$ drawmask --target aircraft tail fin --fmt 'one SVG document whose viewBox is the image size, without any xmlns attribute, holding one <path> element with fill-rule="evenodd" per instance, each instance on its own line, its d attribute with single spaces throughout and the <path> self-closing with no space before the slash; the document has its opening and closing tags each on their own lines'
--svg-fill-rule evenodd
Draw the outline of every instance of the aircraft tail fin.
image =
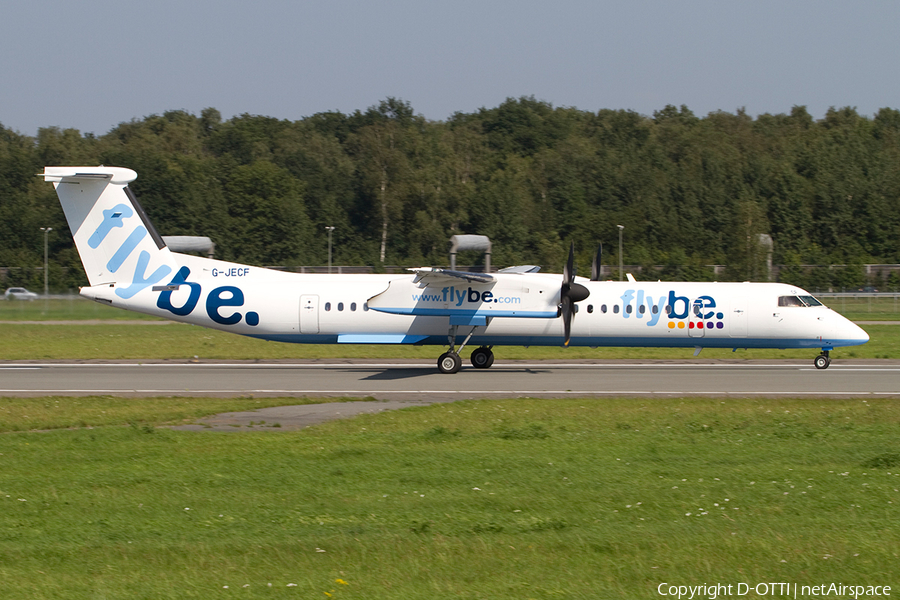
<svg viewBox="0 0 900 600">
<path fill-rule="evenodd" d="M 128 185 L 138 176 L 133 170 L 122 168 L 102 167 L 48 167 L 39 175 L 54 185 L 91 286 L 110 285 L 116 288 L 115 294 L 123 299 L 128 299 L 147 287 L 160 282 L 177 270 L 177 264 L 162 238 L 154 228 Z"/>
</svg>

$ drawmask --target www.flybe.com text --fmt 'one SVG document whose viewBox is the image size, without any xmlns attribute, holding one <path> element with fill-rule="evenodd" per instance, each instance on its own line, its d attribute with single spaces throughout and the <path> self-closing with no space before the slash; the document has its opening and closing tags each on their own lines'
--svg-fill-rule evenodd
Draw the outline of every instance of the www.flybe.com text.
<svg viewBox="0 0 900 600">
<path fill-rule="evenodd" d="M 457 290 L 454 286 L 441 288 L 440 293 L 433 293 L 413 294 L 412 298 L 414 302 L 434 302 L 451 303 L 458 307 L 465 303 L 485 303 L 508 304 L 520 304 L 522 300 L 521 297 L 511 296 L 496 296 L 490 291 L 481 292 L 470 287 L 466 289 L 461 289 Z"/>
</svg>

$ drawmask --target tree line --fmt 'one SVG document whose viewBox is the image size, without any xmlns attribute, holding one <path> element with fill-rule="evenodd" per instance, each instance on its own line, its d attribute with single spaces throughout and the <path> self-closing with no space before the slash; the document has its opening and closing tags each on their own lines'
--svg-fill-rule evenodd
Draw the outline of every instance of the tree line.
<svg viewBox="0 0 900 600">
<path fill-rule="evenodd" d="M 587 272 L 597 244 L 603 242 L 607 265 L 618 263 L 618 224 L 625 227 L 624 263 L 642 265 L 647 277 L 696 280 L 712 276 L 705 264 L 727 264 L 726 279 L 764 279 L 765 250 L 758 242 L 760 233 L 772 236 L 774 263 L 785 265 L 781 277 L 799 285 L 833 284 L 836 276 L 855 282 L 862 263 L 900 263 L 900 111 L 886 107 L 870 118 L 850 108 L 831 109 L 818 121 L 799 105 L 786 114 L 750 116 L 743 110 L 696 116 L 685 106 L 667 106 L 649 116 L 626 110 L 583 111 L 523 97 L 440 121 L 424 119 L 406 102 L 391 97 L 364 111 L 320 113 L 295 121 L 245 114 L 224 121 L 217 109 L 207 108 L 198 115 L 176 110 L 123 123 L 100 137 L 72 129 L 42 128 L 33 138 L 0 126 L 0 266 L 11 267 L 6 284 L 34 282 L 34 268 L 43 265 L 43 227 L 50 227 L 51 287 L 62 290 L 86 283 L 53 187 L 34 176 L 46 165 L 103 164 L 133 168 L 140 176 L 131 186 L 162 235 L 208 235 L 216 244 L 216 258 L 262 265 L 315 265 L 327 262 L 326 227 L 333 226 L 333 263 L 349 265 L 445 265 L 450 236 L 460 233 L 485 234 L 492 239 L 494 265 L 537 264 L 558 271 L 571 241 L 576 244 L 581 275 Z M 802 264 L 847 266 L 811 274 Z M 458 259 L 460 264 L 481 260 L 474 255 Z"/>
</svg>

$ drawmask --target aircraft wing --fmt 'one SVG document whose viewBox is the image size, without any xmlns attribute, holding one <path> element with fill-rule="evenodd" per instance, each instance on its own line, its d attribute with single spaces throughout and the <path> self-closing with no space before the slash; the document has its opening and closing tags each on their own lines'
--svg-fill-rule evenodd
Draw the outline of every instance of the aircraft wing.
<svg viewBox="0 0 900 600">
<path fill-rule="evenodd" d="M 459 271 L 436 268 L 412 268 L 408 270 L 417 273 L 413 282 L 418 284 L 422 281 L 424 286 L 458 283 L 462 280 L 477 283 L 491 283 L 496 279 L 489 274 Z"/>
</svg>

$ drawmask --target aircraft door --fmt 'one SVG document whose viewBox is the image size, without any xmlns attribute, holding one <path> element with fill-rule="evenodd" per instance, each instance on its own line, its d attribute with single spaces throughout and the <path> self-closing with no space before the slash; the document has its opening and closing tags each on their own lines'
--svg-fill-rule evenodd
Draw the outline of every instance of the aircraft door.
<svg viewBox="0 0 900 600">
<path fill-rule="evenodd" d="M 300 334 L 314 334 L 319 333 L 318 304 L 318 295 L 301 295 L 300 300 Z"/>
<path fill-rule="evenodd" d="M 705 336 L 705 325 L 704 321 L 700 316 L 703 305 L 703 299 L 695 299 L 691 304 L 689 313 L 688 328 L 689 337 L 696 338 Z"/>
<path fill-rule="evenodd" d="M 730 332 L 730 337 L 747 337 L 748 333 L 748 303 L 746 298 L 735 298 L 731 300 L 730 306 L 731 310 L 728 314 L 728 322 L 726 324 Z"/>
</svg>

